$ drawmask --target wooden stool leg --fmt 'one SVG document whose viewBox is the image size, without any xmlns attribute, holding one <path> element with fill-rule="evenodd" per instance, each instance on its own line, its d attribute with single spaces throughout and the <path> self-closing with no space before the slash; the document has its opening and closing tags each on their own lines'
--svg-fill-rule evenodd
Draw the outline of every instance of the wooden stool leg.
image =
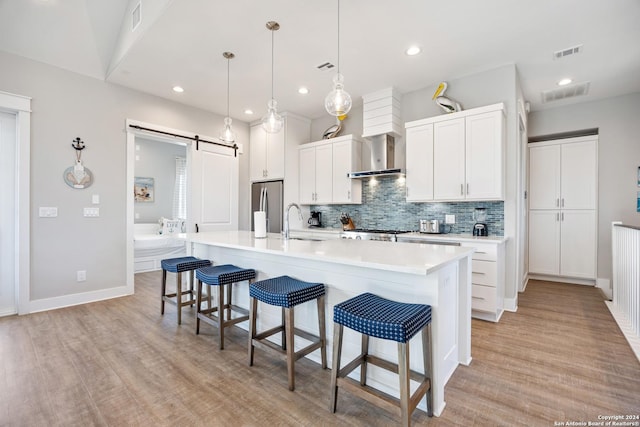
<svg viewBox="0 0 640 427">
<path fill-rule="evenodd" d="M 190 300 L 193 300 L 194 298 L 194 274 L 194 270 L 190 270 L 189 292 Z M 193 303 L 189 306 L 193 307 Z"/>
<path fill-rule="evenodd" d="M 364 387 L 366 384 L 367 364 L 367 360 L 366 358 L 368 354 L 369 342 L 369 335 L 365 334 L 361 334 L 361 358 L 362 360 L 360 368 L 360 384 Z"/>
<path fill-rule="evenodd" d="M 423 328 L 422 333 L 423 355 L 424 371 L 425 377 L 429 378 L 430 385 L 428 390 L 426 394 L 427 400 L 427 413 L 429 417 L 433 417 L 433 392 L 432 365 L 431 342 L 431 322 Z"/>
<path fill-rule="evenodd" d="M 162 274 L 161 296 L 161 315 L 165 314 L 164 313 L 165 303 L 164 297 L 166 294 L 166 289 L 167 271 L 163 269 Z"/>
<path fill-rule="evenodd" d="M 256 335 L 256 325 L 257 303 L 257 299 L 253 297 L 250 298 L 249 321 L 249 339 L 248 352 L 249 366 L 252 366 L 253 364 L 254 349 L 253 340 Z"/>
<path fill-rule="evenodd" d="M 227 314 L 226 316 L 227 320 L 231 320 L 232 312 L 231 308 L 232 300 L 232 292 L 233 284 L 231 283 L 225 286 L 227 286 Z"/>
<path fill-rule="evenodd" d="M 339 375 L 341 355 L 343 331 L 343 325 L 334 322 L 333 350 L 331 374 L 331 389 L 330 406 L 329 408 L 332 413 L 336 413 L 337 396 L 338 388 L 337 383 L 337 379 Z"/>
<path fill-rule="evenodd" d="M 179 326 L 181 324 L 182 294 L 182 273 L 178 272 L 177 274 L 176 285 L 176 290 L 177 320 Z"/>
<path fill-rule="evenodd" d="M 201 311 L 202 295 L 202 284 L 201 280 L 198 280 L 197 283 L 196 307 L 196 334 L 199 334 L 200 324 L 200 319 L 199 315 Z"/>
<path fill-rule="evenodd" d="M 219 348 L 221 351 L 224 347 L 224 285 L 218 285 L 218 315 L 219 341 Z"/>
<path fill-rule="evenodd" d="M 284 350 L 288 349 L 287 348 L 287 342 L 286 329 L 285 327 L 282 331 L 281 336 L 281 348 Z M 283 306 L 281 309 L 281 325 L 284 327 L 286 324 L 285 313 L 285 309 Z"/>
<path fill-rule="evenodd" d="M 288 376 L 289 390 L 293 391 L 295 387 L 294 368 L 295 361 L 294 342 L 294 307 L 290 307 L 285 309 L 285 331 L 287 338 L 288 343 L 287 352 L 287 366 Z"/>
<path fill-rule="evenodd" d="M 398 343 L 398 364 L 400 392 L 400 405 L 402 421 L 402 425 L 407 427 L 410 425 L 411 413 L 409 410 L 410 386 L 409 369 L 409 353 L 408 342 L 406 343 Z"/>
<path fill-rule="evenodd" d="M 327 369 L 326 343 L 326 332 L 325 315 L 324 294 L 317 299 L 317 305 L 319 325 L 319 334 L 321 345 L 320 349 L 321 351 L 321 357 L 322 369 Z"/>
</svg>

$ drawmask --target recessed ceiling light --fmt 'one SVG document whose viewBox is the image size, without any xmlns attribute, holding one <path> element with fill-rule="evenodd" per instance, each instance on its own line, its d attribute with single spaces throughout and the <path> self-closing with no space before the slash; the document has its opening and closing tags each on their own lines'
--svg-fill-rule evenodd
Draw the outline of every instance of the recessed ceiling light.
<svg viewBox="0 0 640 427">
<path fill-rule="evenodd" d="M 309 89 L 305 87 L 301 87 L 298 89 L 298 93 L 301 94 L 307 94 L 309 93 Z"/>
<path fill-rule="evenodd" d="M 244 114 L 249 115 L 251 115 L 255 113 L 250 109 L 245 109 L 244 112 Z"/>
<path fill-rule="evenodd" d="M 417 46 L 410 46 L 405 52 L 407 55 L 412 56 L 419 54 L 421 52 L 421 48 Z"/>
<path fill-rule="evenodd" d="M 174 86 L 173 89 L 174 92 L 179 93 L 183 93 L 184 91 L 184 89 L 180 86 Z"/>
<path fill-rule="evenodd" d="M 568 78 L 565 78 L 561 80 L 556 83 L 560 86 L 564 86 L 569 84 L 572 83 L 572 79 Z"/>
</svg>

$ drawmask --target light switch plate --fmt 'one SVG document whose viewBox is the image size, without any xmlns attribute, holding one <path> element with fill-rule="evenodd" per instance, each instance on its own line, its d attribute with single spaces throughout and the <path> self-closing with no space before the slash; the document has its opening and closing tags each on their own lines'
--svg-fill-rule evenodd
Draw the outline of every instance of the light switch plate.
<svg viewBox="0 0 640 427">
<path fill-rule="evenodd" d="M 88 207 L 90 208 L 85 207 L 84 210 L 84 217 L 99 217 L 99 208 L 93 207 Z"/>
<path fill-rule="evenodd" d="M 57 217 L 58 213 L 57 207 L 39 207 L 39 217 Z"/>
<path fill-rule="evenodd" d="M 99 204 L 100 202 L 100 196 L 98 194 L 94 194 L 93 196 L 92 194 L 92 204 Z"/>
<path fill-rule="evenodd" d="M 445 223 L 448 224 L 455 224 L 455 215 L 445 215 Z"/>
</svg>

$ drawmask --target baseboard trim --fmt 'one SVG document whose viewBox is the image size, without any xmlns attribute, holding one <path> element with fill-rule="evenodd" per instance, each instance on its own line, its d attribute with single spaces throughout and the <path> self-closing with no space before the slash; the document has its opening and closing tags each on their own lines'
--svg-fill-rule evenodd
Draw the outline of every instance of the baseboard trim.
<svg viewBox="0 0 640 427">
<path fill-rule="evenodd" d="M 517 312 L 518 307 L 517 304 L 517 296 L 514 298 L 504 298 L 504 307 L 503 307 L 505 311 L 513 312 Z"/>
<path fill-rule="evenodd" d="M 94 302 L 125 296 L 133 294 L 133 289 L 129 289 L 126 285 L 121 287 L 113 288 L 89 292 L 61 296 L 30 301 L 28 313 L 33 313 L 57 309 Z"/>
<path fill-rule="evenodd" d="M 15 308 L 11 308 L 13 309 L 1 310 L 0 311 L 0 317 L 3 317 L 17 314 L 17 309 Z"/>
<path fill-rule="evenodd" d="M 589 286 L 596 286 L 595 280 L 591 279 L 584 279 L 568 277 L 550 276 L 534 274 L 530 274 L 528 279 L 565 283 L 582 285 Z"/>
<path fill-rule="evenodd" d="M 597 278 L 596 281 L 596 287 L 601 290 L 608 300 L 612 300 L 613 297 L 611 285 L 611 281 L 609 279 L 601 278 Z"/>
</svg>

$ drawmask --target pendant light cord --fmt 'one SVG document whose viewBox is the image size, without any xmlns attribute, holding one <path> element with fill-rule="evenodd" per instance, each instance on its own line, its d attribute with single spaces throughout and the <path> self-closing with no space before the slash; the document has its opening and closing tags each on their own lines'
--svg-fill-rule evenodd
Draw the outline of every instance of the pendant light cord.
<svg viewBox="0 0 640 427">
<path fill-rule="evenodd" d="M 340 0 L 337 0 L 338 10 L 337 17 L 338 15 L 337 37 L 338 35 L 337 52 L 337 71 L 339 75 L 340 73 Z"/>
<path fill-rule="evenodd" d="M 230 103 L 229 101 L 230 97 L 230 58 L 227 58 L 227 117 L 229 117 Z"/>
<path fill-rule="evenodd" d="M 271 97 L 272 101 L 274 98 L 274 31 L 272 28 L 271 32 L 272 36 L 271 50 L 272 62 L 271 66 L 272 70 L 272 78 Z"/>
</svg>

